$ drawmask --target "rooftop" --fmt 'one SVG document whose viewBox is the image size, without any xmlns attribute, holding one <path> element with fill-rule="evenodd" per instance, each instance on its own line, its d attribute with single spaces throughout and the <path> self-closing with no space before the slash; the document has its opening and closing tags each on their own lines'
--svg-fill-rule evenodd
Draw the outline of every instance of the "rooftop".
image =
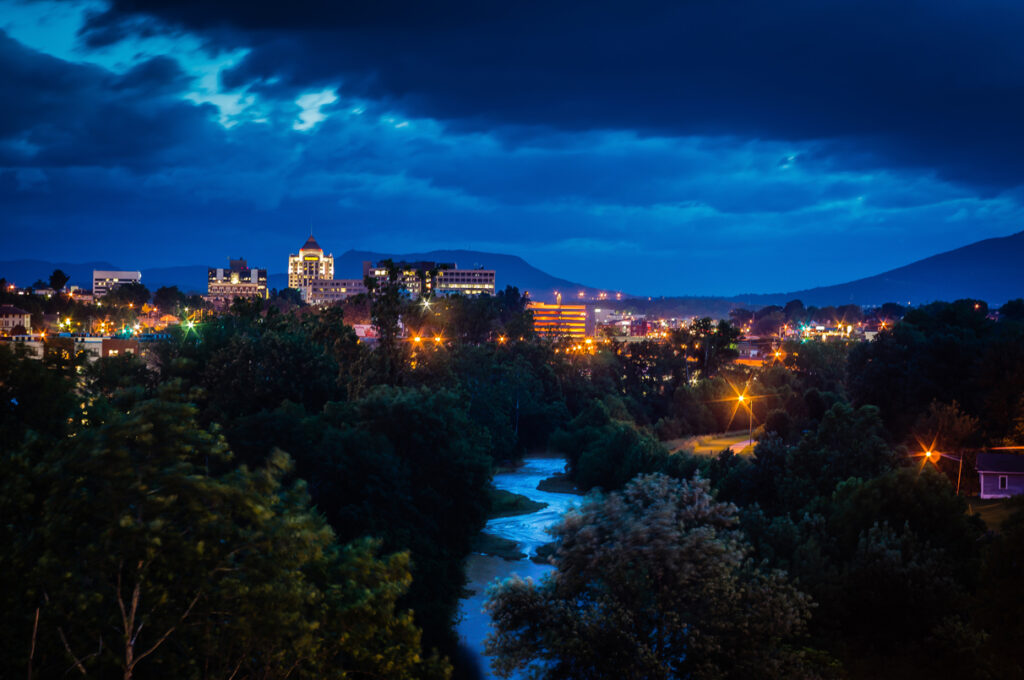
<svg viewBox="0 0 1024 680">
<path fill-rule="evenodd" d="M 981 453 L 977 454 L 976 470 L 984 472 L 1020 473 L 1024 474 L 1024 455 L 1020 454 L 992 453 Z"/>
<path fill-rule="evenodd" d="M 20 308 L 16 307 L 12 305 L 0 305 L 0 315 L 25 315 L 30 313 Z"/>
<path fill-rule="evenodd" d="M 322 252 L 323 250 L 318 244 L 315 239 L 311 234 L 305 243 L 299 251 L 317 250 Z"/>
</svg>

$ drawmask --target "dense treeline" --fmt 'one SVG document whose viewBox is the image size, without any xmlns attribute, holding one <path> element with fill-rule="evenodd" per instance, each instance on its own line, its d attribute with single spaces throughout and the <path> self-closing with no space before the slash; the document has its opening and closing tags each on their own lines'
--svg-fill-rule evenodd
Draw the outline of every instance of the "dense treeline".
<svg viewBox="0 0 1024 680">
<path fill-rule="evenodd" d="M 565 414 L 560 386 L 546 347 L 534 344 L 524 299 L 513 289 L 489 299 L 437 301 L 429 312 L 393 291 L 377 291 L 369 304 L 384 335 L 389 324 L 421 325 L 430 342 L 397 341 L 374 349 L 359 341 L 340 309 L 280 311 L 280 305 L 240 302 L 226 315 L 173 332 L 171 341 L 152 345 L 149 364 L 127 355 L 96 361 L 49 351 L 41 362 L 29 359 L 18 346 L 0 346 L 3 541 L 3 676 L 31 670 L 36 678 L 75 673 L 181 677 L 445 677 L 455 645 L 453 625 L 464 582 L 463 561 L 487 516 L 492 465 L 543 444 Z"/>
<path fill-rule="evenodd" d="M 1024 537 L 1024 515 L 1015 516 L 995 535 L 970 513 L 946 476 L 907 457 L 925 440 L 949 452 L 1018 439 L 1024 426 L 1023 303 L 1008 303 L 995 323 L 981 303 L 965 301 L 916 309 L 873 342 L 785 343 L 771 365 L 756 370 L 732 365 L 739 332 L 732 324 L 702 319 L 659 340 L 624 344 L 610 338 L 587 346 L 534 338 L 524 298 L 510 288 L 491 298 L 410 301 L 393 280 L 342 306 L 317 311 L 283 299 L 246 303 L 154 346 L 147 364 L 127 355 L 93 362 L 51 351 L 40 362 L 0 345 L 0 545 L 0 588 L 6 613 L 0 640 L 1 674 L 52 678 L 63 673 L 149 677 L 447 677 L 465 556 L 487 516 L 492 469 L 548 445 L 567 454 L 570 474 L 580 486 L 610 493 L 560 528 L 556 565 L 590 565 L 548 592 L 519 591 L 510 601 L 508 636 L 493 648 L 506 668 L 535 657 L 520 637 L 559 613 L 561 630 L 579 629 L 564 602 L 602 603 L 585 619 L 594 643 L 617 660 L 606 668 L 557 635 L 546 638 L 545 654 L 572 659 L 561 678 L 590 667 L 596 676 L 630 668 L 644 639 L 596 617 L 603 612 L 632 621 L 641 613 L 674 655 L 668 666 L 651 657 L 635 668 L 700 677 L 806 676 L 913 677 L 951 668 L 966 677 L 1021 676 L 1020 654 L 1004 649 L 1024 633 L 1000 602 L 1024 598 L 1015 576 Z M 744 393 L 760 440 L 752 456 L 698 456 L 685 450 L 687 436 L 745 428 L 749 412 L 736 401 Z M 760 631 L 747 663 L 731 665 L 740 629 Z M 683 532 L 661 534 L 654 549 L 649 524 L 684 516 Z M 349 323 L 373 323 L 379 337 L 374 348 L 359 340 Z M 688 625 L 721 639 L 708 647 L 690 647 Z M 638 549 L 658 558 L 648 570 L 628 571 Z M 702 591 L 717 595 L 678 620 Z M 693 568 L 704 570 L 701 583 L 686 581 Z M 665 439 L 685 448 L 670 454 Z"/>
<path fill-rule="evenodd" d="M 983 302 L 968 300 L 918 307 L 872 342 L 784 342 L 775 362 L 747 373 L 720 367 L 716 377 L 696 382 L 673 381 L 671 370 L 662 369 L 662 390 L 622 389 L 594 400 L 552 437 L 552 444 L 568 456 L 570 473 L 583 488 L 639 494 L 638 475 L 656 472 L 685 484 L 697 475 L 709 482 L 717 501 L 736 504 L 739 525 L 755 559 L 782 572 L 814 603 L 805 629 L 796 628 L 786 642 L 810 653 L 789 658 L 805 677 L 1024 677 L 1024 627 L 1006 612 L 1024 597 L 1024 589 L 1004 578 L 1020 566 L 1024 505 L 1008 504 L 1009 521 L 987 528 L 956 491 L 960 470 L 955 460 L 926 463 L 921 453 L 927 448 L 965 459 L 963 493 L 972 487 L 973 447 L 1022 443 L 1024 364 L 1024 302 L 1008 303 L 994 322 Z M 528 640 L 545 639 L 544 650 L 564 644 L 532 608 L 566 595 L 513 583 L 497 593 L 490 605 L 499 629 L 491 645 L 506 669 L 535 662 L 542 655 Z M 684 434 L 721 429 L 726 416 L 748 413 L 736 403 L 740 393 L 748 395 L 760 441 L 751 455 L 670 453 L 657 435 L 666 433 L 665 420 L 652 424 L 649 414 L 672 404 L 668 417 L 685 424 Z M 620 506 L 591 506 L 583 527 L 577 517 L 557 528 L 554 562 L 561 570 L 572 564 L 580 535 L 592 536 Z M 640 667 L 659 654 L 641 641 L 608 635 L 604 653 Z M 650 522 L 645 529 L 634 528 L 612 548 L 655 555 L 665 544 Z M 648 677 L 673 677 L 671 654 L 650 668 Z M 636 601 L 653 598 L 651 607 L 664 605 L 653 579 Z M 722 672 L 721 677 L 762 677 L 737 665 Z M 703 621 L 691 611 L 689 622 L 696 627 L 719 625 L 714 617 Z M 690 493 L 664 491 L 664 482 L 654 482 L 660 497 Z M 704 522 L 700 531 L 721 532 L 722 525 Z M 729 540 L 715 538 L 721 551 L 731 550 Z M 609 577 L 594 573 L 588 589 Z M 692 601 L 673 605 L 676 612 L 695 605 Z M 543 677 L 572 677 L 552 670 Z M 672 569 L 657 572 L 671 580 Z M 772 670 L 763 677 L 785 677 Z"/>
</svg>

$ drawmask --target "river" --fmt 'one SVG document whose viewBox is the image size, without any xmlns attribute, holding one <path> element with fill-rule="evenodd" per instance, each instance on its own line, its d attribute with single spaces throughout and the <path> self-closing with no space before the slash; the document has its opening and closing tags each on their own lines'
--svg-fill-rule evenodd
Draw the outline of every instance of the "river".
<svg viewBox="0 0 1024 680">
<path fill-rule="evenodd" d="M 556 522 L 567 510 L 578 505 L 582 499 L 579 495 L 540 491 L 536 488 L 540 481 L 564 471 L 565 459 L 561 457 L 539 456 L 526 458 L 523 466 L 511 472 L 494 475 L 494 487 L 526 496 L 533 500 L 547 503 L 548 507 L 531 514 L 492 519 L 487 524 L 485 532 L 518 542 L 520 550 L 530 556 L 536 553 L 536 548 L 552 540 L 545 530 Z M 483 678 L 494 678 L 490 672 L 488 659 L 483 656 L 483 642 L 490 630 L 489 616 L 482 610 L 487 586 L 496 579 L 502 579 L 515 574 L 540 580 L 543 575 L 552 571 L 553 567 L 534 563 L 527 558 L 519 561 L 511 561 L 488 555 L 471 555 L 467 561 L 468 589 L 473 593 L 461 601 L 460 613 L 462 617 L 457 630 L 464 648 L 475 658 Z"/>
</svg>

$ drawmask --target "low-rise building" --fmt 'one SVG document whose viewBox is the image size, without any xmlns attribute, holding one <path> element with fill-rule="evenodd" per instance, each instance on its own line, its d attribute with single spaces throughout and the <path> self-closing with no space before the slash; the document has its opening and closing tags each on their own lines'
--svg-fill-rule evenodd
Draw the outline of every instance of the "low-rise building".
<svg viewBox="0 0 1024 680">
<path fill-rule="evenodd" d="M 493 296 L 495 292 L 495 280 L 496 274 L 495 270 L 480 269 L 459 269 L 454 265 L 451 269 L 439 269 L 435 283 L 435 290 L 437 294 L 444 295 L 459 294 L 468 296 L 489 295 Z"/>
<path fill-rule="evenodd" d="M 469 269 L 459 269 L 456 263 L 440 263 L 431 261 L 403 262 L 393 263 L 397 271 L 399 285 L 415 299 L 426 294 L 448 295 L 459 294 L 468 296 L 495 295 L 495 271 L 481 268 Z M 363 262 L 363 276 L 376 280 L 378 285 L 385 282 L 389 275 L 387 266 L 382 263 Z"/>
<path fill-rule="evenodd" d="M 128 283 L 141 283 L 142 275 L 140 271 L 98 270 L 93 270 L 93 297 L 97 300 L 99 300 L 111 291 L 119 287 Z"/>
<path fill-rule="evenodd" d="M 236 299 L 250 299 L 259 298 L 266 299 L 268 295 L 266 269 L 250 268 L 244 258 L 229 259 L 229 268 L 208 268 L 208 291 L 205 299 L 218 310 L 228 306 Z"/>
<path fill-rule="evenodd" d="M 104 358 L 131 354 L 134 355 L 139 355 L 139 341 L 134 339 L 118 338 L 103 338 L 100 352 L 100 356 Z"/>
<path fill-rule="evenodd" d="M 356 295 L 366 293 L 367 288 L 363 279 L 331 279 L 329 280 L 314 280 L 301 288 L 302 299 L 309 305 L 324 306 L 339 302 Z"/>
<path fill-rule="evenodd" d="M 976 468 L 979 474 L 980 490 L 981 499 L 998 498 L 1006 498 L 1024 493 L 1024 455 L 1018 454 L 992 453 L 977 453 Z"/>
<path fill-rule="evenodd" d="M 585 339 L 587 335 L 588 317 L 586 305 L 567 305 L 538 302 L 529 302 L 527 308 L 532 312 L 535 331 L 540 335 L 553 338 L 569 338 L 575 340 Z"/>
<path fill-rule="evenodd" d="M 7 336 L 25 334 L 31 334 L 31 314 L 23 309 L 10 305 L 0 305 L 0 334 Z"/>
</svg>

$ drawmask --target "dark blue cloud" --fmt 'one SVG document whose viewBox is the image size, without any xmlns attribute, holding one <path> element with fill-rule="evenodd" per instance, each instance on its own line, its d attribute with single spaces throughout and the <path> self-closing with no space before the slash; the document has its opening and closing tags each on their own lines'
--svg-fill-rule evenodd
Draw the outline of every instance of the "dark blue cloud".
<svg viewBox="0 0 1024 680">
<path fill-rule="evenodd" d="M 183 148 L 211 141 L 221 133 L 209 120 L 209 112 L 195 105 L 181 100 L 180 94 L 184 77 L 176 61 L 165 57 L 148 60 L 119 76 L 96 66 L 72 64 L 27 48 L 0 32 L 0 99 L 9 104 L 0 108 L 0 165 L 36 167 L 73 166 L 104 166 L 155 167 L 179 156 Z"/>
<path fill-rule="evenodd" d="M 98 27 L 152 17 L 196 31 L 221 44 L 247 44 L 254 49 L 226 78 L 227 84 L 277 91 L 334 83 L 353 95 L 394 102 L 410 113 L 447 120 L 476 130 L 505 125 L 547 126 L 567 130 L 624 129 L 663 135 L 726 135 L 787 140 L 838 139 L 867 148 L 876 164 L 935 169 L 947 178 L 984 185 L 1014 186 L 1024 181 L 1024 132 L 1018 122 L 1024 117 L 1024 53 L 1019 38 L 1024 32 L 1024 4 L 1003 1 L 933 2 L 898 0 L 697 0 L 686 2 L 534 2 L 506 3 L 389 1 L 370 3 L 328 3 L 312 0 L 284 3 L 114 0 L 112 9 L 94 19 Z"/>
<path fill-rule="evenodd" d="M 325 248 L 397 251 L 467 248 L 520 254 L 554 273 L 586 283 L 648 294 L 798 289 L 866 275 L 972 241 L 1021 229 L 1022 146 L 1018 129 L 1021 13 L 1014 4 L 835 2 L 547 3 L 208 3 L 131 1 L 91 15 L 77 50 L 25 44 L 0 33 L 0 97 L 10 104 L 0 110 L 0 249 L 18 257 L 37 256 L 40 242 L 57 260 L 105 259 L 127 267 L 219 262 L 240 254 L 277 272 L 312 227 Z M 303 111 L 303 97 L 320 103 Z"/>
</svg>

